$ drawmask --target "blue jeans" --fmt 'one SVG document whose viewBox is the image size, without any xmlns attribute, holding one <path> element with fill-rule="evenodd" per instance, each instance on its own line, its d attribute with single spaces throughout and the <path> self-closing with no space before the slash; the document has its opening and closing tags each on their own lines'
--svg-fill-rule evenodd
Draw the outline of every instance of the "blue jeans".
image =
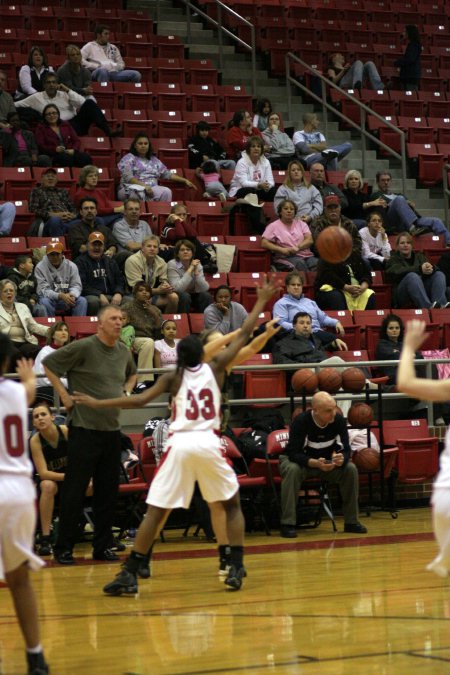
<svg viewBox="0 0 450 675">
<path fill-rule="evenodd" d="M 443 222 L 439 219 L 434 217 L 419 217 L 409 205 L 406 199 L 402 195 L 398 195 L 389 205 L 387 211 L 387 225 L 394 228 L 398 231 L 407 230 L 408 232 L 413 225 L 417 226 L 426 227 L 432 230 L 435 235 L 443 235 L 446 244 L 450 243 L 450 234 Z"/>
<path fill-rule="evenodd" d="M 10 234 L 13 224 L 16 213 L 16 209 L 15 205 L 11 202 L 6 202 L 0 205 L 0 236 L 7 236 Z"/>
<path fill-rule="evenodd" d="M 327 146 L 326 150 L 332 150 L 338 152 L 338 156 L 331 159 L 329 159 L 321 153 L 315 153 L 305 158 L 308 170 L 313 163 L 321 163 L 329 170 L 334 171 L 338 170 L 338 162 L 351 152 L 352 148 L 352 144 L 349 141 L 341 144 L 333 146 Z"/>
<path fill-rule="evenodd" d="M 67 315 L 78 316 L 86 316 L 88 303 L 85 297 L 79 296 L 76 301 L 75 306 L 71 307 L 64 302 L 58 299 L 54 299 L 42 296 L 39 299 L 39 303 L 44 306 L 47 312 L 47 316 Z"/>
<path fill-rule="evenodd" d="M 435 271 L 430 275 L 420 276 L 414 272 L 410 272 L 401 280 L 396 289 L 396 296 L 398 307 L 404 307 L 411 304 L 417 308 L 430 308 L 433 302 L 438 302 L 442 307 L 447 303 L 446 292 L 446 279 L 444 273 L 440 271 Z"/>
<path fill-rule="evenodd" d="M 371 61 L 363 63 L 362 61 L 356 60 L 351 66 L 344 76 L 340 80 L 339 85 L 343 88 L 354 88 L 357 84 L 362 85 L 366 76 L 373 90 L 383 90 L 384 86 L 381 79 L 375 64 Z"/>
<path fill-rule="evenodd" d="M 121 82 L 141 82 L 141 75 L 138 71 L 125 69 L 121 71 L 109 71 L 105 68 L 96 68 L 92 73 L 92 80 L 100 82 L 116 81 Z"/>
</svg>

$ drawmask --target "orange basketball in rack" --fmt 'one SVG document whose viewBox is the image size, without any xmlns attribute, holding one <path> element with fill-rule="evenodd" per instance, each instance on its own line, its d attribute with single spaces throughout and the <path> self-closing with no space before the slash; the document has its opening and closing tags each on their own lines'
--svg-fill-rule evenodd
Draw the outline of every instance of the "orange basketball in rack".
<svg viewBox="0 0 450 675">
<path fill-rule="evenodd" d="M 357 393 L 363 389 L 365 385 L 365 376 L 363 372 L 360 368 L 355 367 L 351 367 L 344 370 L 342 374 L 342 387 L 346 392 Z"/>
<path fill-rule="evenodd" d="M 318 387 L 318 378 L 315 372 L 312 369 L 306 368 L 304 369 L 300 369 L 294 373 L 292 377 L 291 384 L 293 389 L 295 393 L 303 393 L 303 391 L 308 395 L 315 393 Z"/>
<path fill-rule="evenodd" d="M 379 470 L 380 466 L 380 457 L 379 452 L 374 449 L 369 447 L 370 448 L 365 448 L 355 453 L 353 457 L 353 461 L 360 471 L 374 471 Z"/>
<path fill-rule="evenodd" d="M 319 371 L 319 389 L 327 392 L 331 394 L 335 394 L 340 388 L 342 384 L 342 379 L 340 371 L 338 369 L 327 367 L 323 368 Z"/>
<path fill-rule="evenodd" d="M 344 228 L 334 225 L 330 225 L 320 232 L 316 241 L 316 245 L 320 258 L 330 263 L 338 264 L 345 261 L 351 255 L 353 243 L 351 235 Z"/>
</svg>

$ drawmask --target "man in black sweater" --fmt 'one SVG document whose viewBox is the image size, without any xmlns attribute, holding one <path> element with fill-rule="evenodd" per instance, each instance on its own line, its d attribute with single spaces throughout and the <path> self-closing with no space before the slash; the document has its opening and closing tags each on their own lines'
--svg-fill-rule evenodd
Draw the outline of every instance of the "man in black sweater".
<svg viewBox="0 0 450 675">
<path fill-rule="evenodd" d="M 346 343 L 331 333 L 324 331 L 319 331 L 319 333 L 313 333 L 312 326 L 312 317 L 306 312 L 299 311 L 293 318 L 293 330 L 289 332 L 275 343 L 273 350 L 273 359 L 274 363 L 317 363 L 328 359 L 327 351 L 344 351 L 348 349 Z"/>
<path fill-rule="evenodd" d="M 314 478 L 331 483 L 338 484 L 342 500 L 344 519 L 344 532 L 363 534 L 367 532 L 367 528 L 358 521 L 358 472 L 356 467 L 350 460 L 351 451 L 346 423 L 343 417 L 336 412 L 337 408 L 335 400 L 327 392 L 317 392 L 312 399 L 312 409 L 297 415 L 291 424 L 288 443 L 284 454 L 280 455 L 280 473 L 282 478 L 281 491 L 281 537 L 296 538 L 296 511 L 298 495 L 303 481 L 308 478 Z"/>
<path fill-rule="evenodd" d="M 229 169 L 231 170 L 235 168 L 235 161 L 226 158 L 226 152 L 219 143 L 210 137 L 210 125 L 204 121 L 199 121 L 196 126 L 196 134 L 188 140 L 189 162 L 189 168 L 195 169 L 201 166 L 205 160 L 215 160 L 220 168 Z"/>
</svg>

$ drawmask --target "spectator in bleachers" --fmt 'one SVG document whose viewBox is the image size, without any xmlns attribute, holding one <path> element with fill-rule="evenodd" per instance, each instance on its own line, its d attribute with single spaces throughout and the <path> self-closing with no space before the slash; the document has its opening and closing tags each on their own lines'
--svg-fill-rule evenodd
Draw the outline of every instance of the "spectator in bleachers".
<svg viewBox="0 0 450 675">
<path fill-rule="evenodd" d="M 226 285 L 220 285 L 215 289 L 214 296 L 214 302 L 205 309 L 204 314 L 205 329 L 214 330 L 224 335 L 238 329 L 240 329 L 248 314 L 246 309 L 239 303 L 232 300 L 232 289 Z"/>
<path fill-rule="evenodd" d="M 444 252 L 439 259 L 437 266 L 444 274 L 446 278 L 446 295 L 448 300 L 450 301 L 450 250 Z"/>
<path fill-rule="evenodd" d="M 33 367 L 34 372 L 38 375 L 44 374 L 44 369 L 42 363 L 43 359 L 57 349 L 67 344 L 70 340 L 70 335 L 68 325 L 63 321 L 57 321 L 50 327 L 46 337 L 46 345 L 40 350 L 35 359 Z M 41 377 L 37 380 L 36 401 L 44 400 L 53 405 L 54 397 L 54 389 L 47 377 Z M 67 388 L 67 380 L 63 379 L 63 383 Z"/>
<path fill-rule="evenodd" d="M 413 238 L 407 231 L 399 234 L 396 240 L 396 247 L 386 264 L 385 276 L 388 282 L 392 284 L 393 307 L 402 307 L 431 308 L 438 307 L 450 307 L 450 302 L 447 302 L 446 293 L 446 279 L 444 274 L 428 261 L 424 253 L 413 250 Z"/>
<path fill-rule="evenodd" d="M 22 122 L 17 112 L 12 112 L 7 114 L 7 121 L 10 127 L 4 129 L 0 134 L 0 144 L 3 150 L 3 163 L 4 167 L 13 166 L 21 167 L 26 166 L 51 166 L 51 158 L 46 154 L 38 154 L 38 147 L 35 136 L 31 131 L 23 128 Z"/>
<path fill-rule="evenodd" d="M 110 226 L 123 216 L 124 209 L 123 205 L 116 206 L 112 204 L 104 190 L 98 187 L 99 169 L 95 166 L 91 164 L 87 164 L 83 168 L 79 176 L 79 186 L 76 191 L 74 197 L 74 203 L 78 209 L 83 197 L 91 197 L 95 199 L 97 203 L 98 222 L 100 222 L 104 225 Z"/>
<path fill-rule="evenodd" d="M 227 132 L 226 139 L 228 149 L 228 153 L 231 158 L 235 160 L 239 160 L 243 152 L 246 148 L 249 138 L 256 136 L 262 138 L 262 134 L 256 127 L 252 126 L 252 119 L 248 111 L 242 109 L 234 113 Z"/>
<path fill-rule="evenodd" d="M 274 206 L 276 213 L 281 202 L 287 199 L 293 201 L 297 208 L 298 214 L 303 221 L 309 225 L 313 219 L 321 215 L 323 210 L 323 204 L 322 197 L 318 189 L 313 185 L 309 184 L 305 177 L 303 166 L 298 160 L 294 160 L 289 163 L 285 181 L 277 190 L 274 200 Z M 322 165 L 318 165 L 323 168 Z"/>
<path fill-rule="evenodd" d="M 329 183 L 326 180 L 325 167 L 320 163 L 315 163 L 310 166 L 310 180 L 312 185 L 317 188 L 323 200 L 327 196 L 333 194 L 338 195 L 342 209 L 345 209 L 349 205 L 346 197 L 337 186 Z"/>
<path fill-rule="evenodd" d="M 37 291 L 40 304 L 45 306 L 48 317 L 60 315 L 86 316 L 87 308 L 87 300 L 81 296 L 82 286 L 77 266 L 63 256 L 63 244 L 58 241 L 47 244 L 45 257 L 36 265 L 35 271 L 37 283 Z"/>
<path fill-rule="evenodd" d="M 105 254 L 105 237 L 100 231 L 94 231 L 88 235 L 87 249 L 78 256 L 75 262 L 78 269 L 82 285 L 82 295 L 87 299 L 87 314 L 91 316 L 97 316 L 100 307 L 110 304 L 120 306 L 124 295 L 125 280 L 115 260 Z"/>
<path fill-rule="evenodd" d="M 401 318 L 395 314 L 389 313 L 383 320 L 381 326 L 379 339 L 376 346 L 375 359 L 380 361 L 389 360 L 399 360 L 402 347 L 404 331 L 404 326 Z M 389 377 L 389 384 L 394 385 L 396 384 L 397 365 L 393 366 L 381 366 L 377 368 L 383 375 Z M 415 358 L 422 358 L 419 351 Z"/>
<path fill-rule="evenodd" d="M 351 63 L 347 61 L 342 53 L 336 52 L 329 55 L 327 77 L 335 84 L 345 89 L 351 88 L 356 89 L 362 89 L 365 79 L 369 80 L 370 86 L 373 90 L 384 90 L 384 85 L 381 79 L 375 64 L 371 61 L 366 61 L 356 60 Z"/>
<path fill-rule="evenodd" d="M 312 318 L 306 311 L 298 311 L 293 318 L 293 328 L 286 335 L 275 341 L 273 349 L 273 361 L 280 364 L 289 363 L 313 363 L 325 361 L 329 358 L 327 351 L 345 351 L 348 349 L 345 342 L 331 333 L 324 331 L 320 331 L 320 333 L 314 333 L 312 323 Z"/>
<path fill-rule="evenodd" d="M 210 126 L 208 122 L 202 120 L 196 123 L 196 134 L 189 139 L 187 143 L 189 154 L 189 167 L 196 170 L 204 161 L 211 160 L 217 161 L 218 167 L 231 170 L 235 168 L 235 161 L 226 158 L 226 152 L 218 142 L 210 136 Z"/>
<path fill-rule="evenodd" d="M 354 249 L 349 258 L 345 262 L 334 264 L 319 258 L 314 286 L 316 301 L 323 310 L 359 310 L 375 308 L 375 292 L 370 288 L 371 282 L 371 275 L 368 267 L 361 255 Z"/>
<path fill-rule="evenodd" d="M 141 250 L 143 240 L 152 235 L 152 231 L 148 223 L 144 220 L 140 219 L 141 207 L 141 202 L 135 198 L 127 198 L 123 205 L 123 213 L 113 226 L 113 234 L 118 243 L 119 251 L 128 252 L 130 255 Z"/>
<path fill-rule="evenodd" d="M 75 260 L 79 254 L 87 250 L 88 239 L 90 234 L 95 231 L 101 232 L 104 237 L 105 242 L 105 255 L 112 257 L 116 255 L 118 248 L 117 242 L 110 228 L 97 222 L 97 204 L 94 198 L 88 197 L 84 197 L 80 202 L 79 212 L 81 220 L 71 226 L 67 233 L 67 238 L 73 259 Z"/>
<path fill-rule="evenodd" d="M 85 97 L 92 96 L 93 92 L 91 70 L 82 66 L 82 57 L 81 52 L 78 46 L 70 43 L 66 48 L 67 61 L 57 70 L 56 74 L 59 82 L 80 95 Z"/>
<path fill-rule="evenodd" d="M 36 279 L 33 273 L 34 267 L 33 261 L 31 255 L 21 254 L 16 257 L 15 263 L 15 267 L 8 272 L 7 278 L 15 283 L 17 290 L 17 301 L 26 305 L 29 309 L 34 317 L 43 317 L 47 316 L 45 307 L 39 304 L 38 300 Z"/>
<path fill-rule="evenodd" d="M 57 236 L 63 234 L 72 225 L 79 220 L 76 211 L 67 189 L 57 187 L 58 176 L 56 171 L 53 167 L 49 167 L 42 173 L 40 186 L 33 188 L 30 193 L 29 204 L 29 211 L 34 214 L 37 219 L 41 219 L 45 223 L 44 232 L 44 236 Z"/>
<path fill-rule="evenodd" d="M 187 187 L 196 188 L 191 182 L 183 177 L 173 173 L 156 157 L 149 138 L 147 134 L 137 133 L 132 142 L 129 152 L 120 159 L 118 166 L 121 176 L 118 191 L 118 197 L 122 200 L 132 197 L 145 201 L 172 201 L 172 193 L 169 188 L 158 185 L 158 180 L 162 179 L 184 184 Z"/>
<path fill-rule="evenodd" d="M 187 312 L 194 311 L 203 313 L 207 306 L 211 304 L 211 297 L 209 293 L 209 285 L 204 276 L 203 269 L 200 260 L 194 257 L 195 251 L 195 245 L 190 241 L 186 239 L 178 240 L 175 246 L 175 258 L 167 263 L 167 274 L 169 283 L 178 295 L 179 299 L 178 308 L 178 312 Z"/>
<path fill-rule="evenodd" d="M 250 193 L 256 194 L 258 198 L 267 201 L 273 201 L 276 190 L 274 185 L 274 181 L 271 167 L 269 162 L 264 155 L 264 142 L 259 136 L 251 136 L 245 145 L 245 149 L 237 163 L 230 187 L 230 197 L 234 197 L 241 198 Z"/>
<path fill-rule="evenodd" d="M 41 114 L 46 106 L 51 103 L 57 106 L 62 120 L 70 123 L 76 133 L 80 136 L 87 135 L 90 127 L 94 125 L 103 131 L 106 136 L 111 137 L 120 135 L 119 131 L 112 131 L 103 113 L 94 100 L 85 98 L 58 81 L 56 75 L 48 72 L 43 83 L 44 91 L 35 93 L 23 100 L 15 102 L 17 108 L 29 108 Z"/>
<path fill-rule="evenodd" d="M 161 325 L 161 329 L 162 339 L 155 341 L 154 364 L 155 368 L 163 368 L 168 367 L 175 368 L 177 363 L 177 354 L 176 347 L 181 338 L 176 338 L 177 332 L 177 322 L 171 319 L 165 319 Z"/>
<path fill-rule="evenodd" d="M 196 169 L 196 174 L 200 179 L 202 181 L 205 192 L 203 193 L 203 197 L 210 200 L 218 197 L 221 202 L 226 201 L 229 195 L 222 182 L 220 171 L 220 167 L 218 167 L 216 162 L 212 160 L 208 160 L 203 162 L 201 166 Z"/>
<path fill-rule="evenodd" d="M 257 101 L 255 108 L 255 112 L 252 123 L 253 127 L 257 128 L 261 132 L 265 131 L 269 125 L 269 119 L 272 112 L 272 105 L 269 99 L 265 98 Z"/>
<path fill-rule="evenodd" d="M 49 72 L 54 73 L 53 68 L 49 66 L 46 54 L 39 46 L 32 46 L 28 56 L 27 64 L 22 66 L 19 71 L 18 77 L 19 83 L 18 89 L 16 93 L 16 99 L 21 99 L 36 93 L 43 91 L 43 81 L 45 77 Z"/>
<path fill-rule="evenodd" d="M 140 250 L 128 257 L 125 263 L 125 275 L 129 286 L 133 288 L 138 281 L 144 281 L 148 287 L 151 299 L 151 303 L 162 309 L 167 313 L 172 313 L 177 312 L 178 306 L 178 296 L 168 281 L 167 272 L 167 263 L 158 255 L 160 240 L 156 235 L 151 235 L 144 239 Z"/>
<path fill-rule="evenodd" d="M 440 219 L 433 217 L 423 217 L 416 211 L 414 203 L 405 196 L 399 193 L 393 193 L 390 188 L 390 183 L 392 177 L 390 171 L 378 171 L 376 175 L 377 189 L 372 194 L 372 199 L 377 201 L 380 197 L 385 202 L 386 206 L 382 207 L 388 232 L 408 231 L 412 236 L 417 236 L 431 229 L 434 234 L 443 236 L 445 241 L 446 246 L 450 246 L 450 234 L 444 224 Z M 379 205 L 376 209 L 380 209 Z"/>
<path fill-rule="evenodd" d="M 313 254 L 310 248 L 313 243 L 313 238 L 307 224 L 297 214 L 297 206 L 291 199 L 285 199 L 279 203 L 277 210 L 279 218 L 267 226 L 262 235 L 261 246 L 272 252 L 272 263 L 277 270 L 285 271 L 294 269 L 303 271 L 314 270 L 317 265 L 317 259 Z"/>
<path fill-rule="evenodd" d="M 146 281 L 141 279 L 134 284 L 133 289 L 133 300 L 123 306 L 128 316 L 129 325 L 133 326 L 135 330 L 135 338 L 133 344 L 133 349 L 138 355 L 138 361 L 137 365 L 139 370 L 153 368 L 154 348 L 154 341 L 159 338 L 162 319 L 160 310 L 153 301 L 151 294 L 151 290 Z M 147 373 L 138 375 L 138 382 L 153 381 L 155 376 Z"/>
<path fill-rule="evenodd" d="M 125 68 L 125 63 L 117 46 L 109 42 L 110 31 L 108 25 L 100 24 L 95 27 L 95 39 L 83 46 L 81 50 L 83 66 L 89 69 L 92 73 L 92 80 L 102 82 L 114 81 L 125 82 L 141 82 L 141 75 L 138 71 Z"/>
<path fill-rule="evenodd" d="M 362 256 L 362 244 L 358 229 L 354 223 L 349 219 L 342 215 L 342 211 L 338 195 L 330 194 L 324 198 L 324 213 L 313 221 L 310 228 L 315 242 L 322 229 L 332 226 L 338 226 L 344 228 L 351 235 L 353 242 L 353 250 L 358 256 Z"/>
<path fill-rule="evenodd" d="M 348 202 L 347 206 L 342 208 L 343 215 L 353 221 L 358 228 L 365 227 L 368 210 L 375 208 L 382 208 L 386 206 L 385 200 L 381 197 L 374 199 L 372 195 L 363 191 L 364 182 L 361 173 L 356 170 L 349 170 L 346 174 L 344 180 L 344 187 L 343 192 Z"/>
<path fill-rule="evenodd" d="M 394 65 L 399 67 L 399 72 L 400 88 L 405 91 L 412 90 L 419 90 L 421 75 L 421 60 L 422 46 L 420 36 L 417 25 L 406 25 L 404 35 L 408 41 L 404 55 L 395 61 Z"/>
<path fill-rule="evenodd" d="M 8 114 L 16 111 L 13 99 L 11 95 L 6 91 L 7 80 L 7 76 L 4 71 L 0 70 L 0 130 L 9 129 L 10 125 L 7 119 Z"/>
<path fill-rule="evenodd" d="M 80 150 L 81 146 L 80 139 L 70 123 L 61 120 L 60 112 L 57 106 L 53 104 L 47 104 L 42 111 L 42 117 L 43 121 L 36 126 L 35 134 L 37 143 L 40 151 L 51 158 L 53 166 L 62 167 L 82 167 L 93 162 L 89 154 Z"/>
<path fill-rule="evenodd" d="M 294 133 L 293 140 L 298 158 L 305 162 L 306 166 L 310 168 L 312 164 L 319 163 L 323 164 L 328 170 L 337 170 L 338 166 L 338 162 L 350 153 L 352 149 L 352 143 L 346 142 L 333 146 L 328 146 L 324 135 L 318 130 L 320 125 L 319 119 L 315 113 L 305 113 L 303 116 L 304 129 Z"/>
<path fill-rule="evenodd" d="M 0 237 L 9 235 L 12 229 L 16 213 L 16 208 L 13 202 L 5 202 L 0 205 Z"/>
<path fill-rule="evenodd" d="M 177 241 L 184 239 L 188 239 L 195 247 L 194 257 L 200 260 L 204 270 L 211 271 L 211 257 L 203 244 L 199 241 L 197 232 L 195 226 L 191 223 L 186 206 L 182 202 L 172 205 L 171 209 L 161 233 L 161 241 L 160 248 L 161 254 L 167 262 L 173 258 L 173 248 Z"/>
<path fill-rule="evenodd" d="M 15 360 L 23 357 L 30 358 L 34 358 L 40 349 L 36 335 L 42 336 L 46 336 L 49 328 L 38 323 L 34 320 L 28 307 L 24 304 L 16 301 L 16 296 L 17 288 L 15 283 L 8 279 L 0 280 L 0 332 L 9 336 L 15 349 L 11 359 Z"/>
<path fill-rule="evenodd" d="M 383 270 L 391 254 L 391 246 L 387 235 L 384 228 L 383 216 L 380 212 L 374 211 L 367 217 L 367 226 L 360 229 L 359 232 L 362 242 L 362 254 L 364 259 L 368 261 L 373 270 Z"/>
<path fill-rule="evenodd" d="M 273 169 L 282 170 L 286 169 L 291 161 L 295 158 L 295 147 L 290 137 L 284 132 L 280 130 L 280 116 L 276 113 L 271 113 L 268 120 L 268 124 L 262 134 L 265 144 L 270 148 L 267 155 Z"/>
<path fill-rule="evenodd" d="M 303 295 L 303 280 L 301 275 L 296 271 L 292 271 L 285 277 L 286 292 L 274 305 L 272 314 L 274 318 L 278 317 L 278 323 L 286 330 L 293 330 L 293 318 L 297 313 L 302 311 L 308 313 L 312 320 L 312 329 L 314 334 L 320 334 L 320 332 L 328 332 L 324 329 L 334 329 L 340 336 L 344 335 L 345 331 L 344 327 L 340 321 L 327 315 L 317 304 L 314 300 L 308 298 Z"/>
</svg>

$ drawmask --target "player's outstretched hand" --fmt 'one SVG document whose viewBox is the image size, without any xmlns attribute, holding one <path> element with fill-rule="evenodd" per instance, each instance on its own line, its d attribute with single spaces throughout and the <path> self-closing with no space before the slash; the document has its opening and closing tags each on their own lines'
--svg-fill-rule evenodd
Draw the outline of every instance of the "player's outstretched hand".
<svg viewBox="0 0 450 675">
<path fill-rule="evenodd" d="M 424 342 L 426 338 L 426 325 L 425 321 L 418 320 L 414 319 L 406 323 L 406 328 L 403 343 L 404 341 L 404 345 L 408 347 L 414 351 L 418 350 Z"/>
<path fill-rule="evenodd" d="M 273 296 L 280 286 L 280 283 L 273 277 L 267 277 L 267 275 L 263 275 L 263 279 L 261 285 L 257 287 L 257 296 L 259 300 L 266 302 Z"/>
<path fill-rule="evenodd" d="M 92 408 L 97 408 L 101 407 L 100 405 L 101 401 L 98 400 L 93 397 L 86 394 L 80 393 L 82 392 L 75 391 L 71 397 L 72 401 L 76 404 L 80 404 L 85 405 Z"/>
<path fill-rule="evenodd" d="M 269 339 L 271 337 L 280 331 L 281 327 L 281 325 L 277 325 L 277 324 L 280 319 L 277 317 L 266 323 L 265 328 L 265 333 L 269 335 Z"/>
<path fill-rule="evenodd" d="M 22 358 L 17 361 L 16 369 L 22 383 L 26 383 L 26 382 L 35 380 L 36 378 L 33 368 L 33 360 L 31 359 Z"/>
</svg>

